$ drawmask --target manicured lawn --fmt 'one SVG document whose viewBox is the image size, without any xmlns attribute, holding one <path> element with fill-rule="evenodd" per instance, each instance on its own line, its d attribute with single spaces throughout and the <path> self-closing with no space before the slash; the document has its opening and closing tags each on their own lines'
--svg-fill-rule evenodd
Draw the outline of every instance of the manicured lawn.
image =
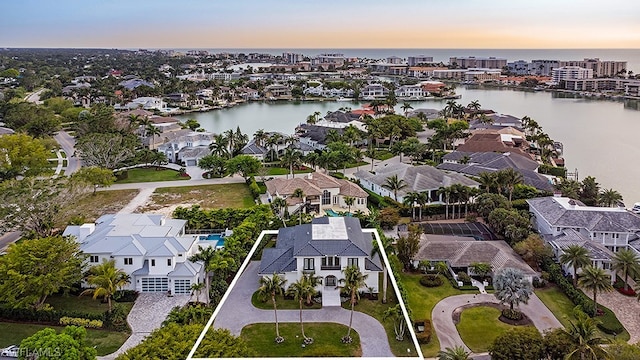
<svg viewBox="0 0 640 360">
<path fill-rule="evenodd" d="M 378 149 L 376 153 L 375 159 L 383 161 L 383 160 L 387 160 L 395 156 L 394 154 L 387 150 L 382 150 Z"/>
<path fill-rule="evenodd" d="M 421 285 L 419 281 L 421 274 L 415 274 L 401 273 L 399 276 L 403 283 L 406 290 L 409 305 L 411 309 L 414 320 L 425 319 L 431 320 L 432 310 L 438 302 L 447 297 L 466 293 L 453 288 L 449 281 L 445 281 L 443 285 L 435 288 L 427 288 Z M 427 344 L 421 344 L 422 351 L 425 358 L 435 357 L 440 349 L 440 344 L 436 333 L 432 329 L 431 341 Z"/>
<path fill-rule="evenodd" d="M 219 208 L 248 208 L 255 205 L 253 198 L 247 185 L 243 183 L 236 183 L 232 184 L 206 185 L 196 186 L 174 187 L 159 188 L 152 194 L 150 203 L 141 210 L 141 212 L 158 210 L 158 209 L 173 205 L 190 206 L 189 204 L 197 204 L 206 209 Z"/>
<path fill-rule="evenodd" d="M 577 320 L 573 314 L 574 305 L 571 301 L 560 289 L 555 286 L 550 286 L 544 289 L 536 289 L 535 292 L 540 299 L 561 323 L 567 330 L 570 326 L 570 321 Z M 614 337 L 613 335 L 602 333 L 603 336 L 612 339 L 627 341 L 631 338 L 626 328 L 624 332 Z"/>
<path fill-rule="evenodd" d="M 66 296 L 60 295 L 56 295 L 47 297 L 46 303 L 50 304 L 54 309 L 61 310 L 66 310 L 101 314 L 108 310 L 108 303 L 102 303 L 100 299 L 96 299 L 94 300 L 92 296 L 78 296 L 70 295 Z M 123 306 L 128 314 L 133 306 L 134 302 L 130 302 L 126 303 L 117 303 Z M 116 304 L 114 300 L 111 305 Z"/>
<path fill-rule="evenodd" d="M 304 323 L 305 334 L 315 339 L 313 344 L 302 347 L 302 339 L 300 323 L 279 323 L 280 335 L 286 339 L 282 344 L 275 344 L 275 325 L 271 323 L 260 323 L 246 326 L 242 329 L 241 336 L 258 357 L 361 357 L 361 351 L 359 335 L 352 329 L 351 334 L 354 341 L 350 344 L 343 344 L 340 339 L 348 332 L 348 327 L 340 324 L 330 323 Z"/>
<path fill-rule="evenodd" d="M 517 327 L 502 322 L 498 319 L 501 313 L 498 309 L 487 306 L 479 306 L 466 309 L 462 312 L 459 324 L 456 326 L 464 343 L 474 352 L 478 353 L 488 351 L 489 347 L 499 335 L 512 328 Z"/>
<path fill-rule="evenodd" d="M 179 176 L 178 171 L 170 169 L 165 169 L 157 170 L 154 166 L 149 168 L 134 168 L 128 170 L 128 179 L 119 180 L 115 183 L 130 183 L 147 182 L 166 181 L 189 180 L 191 177 L 185 177 Z"/>
<path fill-rule="evenodd" d="M 94 194 L 92 193 L 88 194 L 77 202 L 66 208 L 61 209 L 56 220 L 56 226 L 62 228 L 66 226 L 73 217 L 83 217 L 85 222 L 92 222 L 104 214 L 112 213 L 116 213 L 129 203 L 139 192 L 136 188 L 129 190 L 113 190 L 99 191 Z"/>
<path fill-rule="evenodd" d="M 63 327 L 56 327 L 34 324 L 27 324 L 0 322 L 0 347 L 5 347 L 14 344 L 19 345 L 22 340 L 47 327 L 52 328 L 59 332 L 63 331 Z M 95 346 L 99 356 L 106 355 L 115 352 L 126 340 L 129 336 L 129 333 L 88 329 L 86 338 L 88 346 Z"/>
<path fill-rule="evenodd" d="M 290 299 L 286 299 L 281 296 L 276 296 L 276 302 L 278 310 L 285 309 L 292 310 L 290 309 L 299 310 L 299 302 L 295 300 Z M 260 298 L 257 290 L 252 296 L 251 300 L 253 305 L 257 308 L 262 309 L 269 310 L 273 310 L 273 304 L 270 297 L 264 303 Z M 321 309 L 322 305 L 318 303 L 313 302 L 313 306 L 308 306 L 303 303 L 303 310 L 314 309 Z"/>
</svg>

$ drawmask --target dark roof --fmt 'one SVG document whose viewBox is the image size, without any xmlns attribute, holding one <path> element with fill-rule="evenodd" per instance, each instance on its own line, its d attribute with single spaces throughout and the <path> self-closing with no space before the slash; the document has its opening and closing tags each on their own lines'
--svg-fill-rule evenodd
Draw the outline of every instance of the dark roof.
<svg viewBox="0 0 640 360">
<path fill-rule="evenodd" d="M 582 236 L 579 232 L 572 229 L 565 229 L 562 233 L 556 236 L 550 235 L 543 235 L 544 239 L 553 247 L 562 251 L 572 245 L 577 245 L 581 246 L 589 251 L 590 257 L 593 260 L 611 261 L 614 256 L 614 254 L 603 245 Z"/>
<path fill-rule="evenodd" d="M 502 153 L 496 152 L 476 152 L 454 151 L 443 156 L 443 161 L 453 161 L 458 162 L 467 156 L 468 160 L 467 164 L 474 164 L 499 170 L 508 168 L 534 170 L 538 168 L 539 164 L 531 158 L 516 152 L 506 152 Z"/>
</svg>

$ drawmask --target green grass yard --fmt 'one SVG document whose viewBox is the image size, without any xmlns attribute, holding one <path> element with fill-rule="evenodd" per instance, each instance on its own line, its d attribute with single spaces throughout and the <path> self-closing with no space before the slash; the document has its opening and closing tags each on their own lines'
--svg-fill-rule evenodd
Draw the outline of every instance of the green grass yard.
<svg viewBox="0 0 640 360">
<path fill-rule="evenodd" d="M 247 185 L 243 183 L 234 183 L 232 184 L 224 184 L 158 188 L 152 195 L 148 204 L 140 210 L 141 212 L 150 211 L 154 211 L 168 206 L 179 205 L 188 207 L 191 204 L 197 204 L 206 209 L 218 208 L 248 208 L 255 205 L 253 198 Z"/>
<path fill-rule="evenodd" d="M 70 295 L 66 296 L 60 295 L 55 295 L 47 297 L 46 303 L 50 304 L 54 309 L 59 310 L 80 311 L 78 312 L 96 313 L 101 314 L 108 310 L 108 303 L 102 303 L 100 299 L 95 299 L 91 296 L 78 296 Z M 117 303 L 123 306 L 128 314 L 133 306 L 134 302 L 130 302 L 126 303 Z M 112 304 L 116 304 L 116 302 L 112 300 Z"/>
<path fill-rule="evenodd" d="M 489 347 L 499 335 L 516 326 L 510 325 L 502 322 L 498 319 L 501 314 L 500 310 L 493 307 L 485 306 L 478 306 L 465 309 L 461 314 L 460 321 L 456 326 L 464 343 L 475 353 L 487 352 Z"/>
<path fill-rule="evenodd" d="M 276 296 L 276 302 L 278 310 L 299 310 L 299 302 L 295 300 L 290 299 L 286 299 L 282 296 Z M 252 296 L 251 300 L 254 307 L 261 309 L 268 310 L 273 310 L 273 304 L 270 297 L 266 301 L 262 301 L 256 290 Z M 307 306 L 303 301 L 303 311 L 308 310 L 317 309 L 321 309 L 322 305 L 318 303 L 313 302 L 313 306 Z"/>
<path fill-rule="evenodd" d="M 154 167 L 147 168 L 134 168 L 128 170 L 128 175 L 127 179 L 119 180 L 115 183 L 133 183 L 146 182 L 169 181 L 189 180 L 191 177 L 185 177 L 179 176 L 178 171 L 170 169 L 161 168 L 161 170 L 158 170 Z"/>
<path fill-rule="evenodd" d="M 63 331 L 63 327 L 57 327 L 35 324 L 27 324 L 4 322 L 0 322 L 0 348 L 15 344 L 19 345 L 22 340 L 45 328 L 52 328 L 59 332 Z M 95 346 L 99 356 L 110 354 L 116 351 L 126 340 L 129 336 L 129 333 L 88 329 L 86 339 L 88 346 Z"/>
<path fill-rule="evenodd" d="M 313 344 L 302 347 L 302 339 L 300 323 L 279 323 L 280 335 L 286 339 L 282 344 L 275 344 L 275 325 L 271 323 L 250 324 L 242 329 L 241 336 L 247 343 L 249 348 L 253 350 L 257 357 L 359 357 L 362 353 L 359 336 L 354 330 L 350 331 L 354 342 L 350 344 L 342 344 L 341 337 L 347 334 L 348 327 L 340 324 L 330 323 L 304 323 L 306 336 L 314 338 Z"/>
</svg>

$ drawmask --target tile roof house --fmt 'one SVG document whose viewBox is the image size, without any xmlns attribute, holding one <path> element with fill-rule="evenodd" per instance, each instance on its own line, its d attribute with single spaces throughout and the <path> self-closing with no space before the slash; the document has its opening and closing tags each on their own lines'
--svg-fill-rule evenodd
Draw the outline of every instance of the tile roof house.
<svg viewBox="0 0 640 360">
<path fill-rule="evenodd" d="M 449 237 L 445 240 L 434 240 L 430 239 L 430 235 L 424 235 L 420 243 L 419 249 L 415 259 L 434 262 L 445 261 L 455 274 L 461 270 L 473 276 L 473 272 L 469 269 L 472 263 L 483 263 L 490 264 L 494 274 L 505 268 L 515 268 L 521 270 L 530 281 L 539 274 L 535 271 L 525 262 L 515 252 L 505 241 L 482 241 L 470 240 L 466 237 Z"/>
<path fill-rule="evenodd" d="M 188 258 L 196 253 L 199 240 L 197 235 L 185 235 L 186 220 L 168 219 L 161 215 L 139 214 L 110 214 L 101 216 L 95 223 L 67 227 L 62 236 L 74 236 L 79 243 L 81 251 L 88 255 L 88 265 L 96 265 L 105 260 L 113 259 L 117 268 L 121 269 L 131 276 L 131 283 L 125 288 L 142 292 L 170 292 L 174 294 L 191 294 L 190 285 L 204 281 L 205 272 L 203 262 L 189 262 Z"/>
<path fill-rule="evenodd" d="M 268 276 L 276 273 L 284 276 L 288 284 L 294 283 L 305 274 L 310 273 L 321 278 L 321 284 L 317 288 L 323 293 L 323 304 L 329 295 L 339 296 L 339 291 L 335 291 L 339 280 L 344 277 L 343 270 L 348 266 L 357 266 L 363 274 L 368 275 L 366 282 L 368 288 L 372 288 L 374 293 L 378 293 L 378 284 L 379 274 L 382 270 L 382 265 L 378 256 L 371 257 L 374 228 L 365 232 L 361 227 L 358 219 L 351 217 L 323 217 L 313 219 L 312 223 L 279 229 L 275 247 L 264 249 L 258 272 L 259 276 Z"/>
<path fill-rule="evenodd" d="M 531 212 L 535 217 L 534 226 L 547 242 L 552 245 L 558 256 L 562 254 L 562 249 L 571 244 L 578 244 L 588 249 L 596 265 L 606 270 L 610 270 L 610 261 L 614 253 L 621 249 L 631 248 L 640 254 L 640 216 L 621 208 L 594 207 L 586 206 L 580 202 L 566 197 L 541 197 L 527 200 Z M 567 272 L 572 272 L 572 268 L 565 268 Z"/>
<path fill-rule="evenodd" d="M 402 163 L 399 163 L 377 168 L 375 174 L 365 170 L 357 171 L 354 176 L 366 190 L 368 189 L 382 196 L 394 197 L 394 192 L 383 187 L 387 179 L 392 176 L 397 175 L 398 179 L 402 179 L 407 185 L 405 188 L 397 191 L 398 196 L 397 201 L 402 202 L 405 195 L 409 192 L 429 192 L 429 203 L 442 203 L 443 199 L 438 194 L 439 187 L 446 187 L 456 184 L 461 184 L 466 186 L 478 188 L 479 183 L 463 175 L 455 173 L 448 173 L 427 165 L 414 166 Z"/>
<path fill-rule="evenodd" d="M 276 178 L 265 182 L 267 189 L 267 198 L 269 202 L 278 197 L 284 198 L 289 206 L 289 212 L 292 213 L 298 211 L 302 203 L 306 204 L 306 210 L 322 215 L 327 210 L 345 211 L 348 207 L 344 200 L 348 196 L 355 198 L 354 203 L 351 207 L 351 212 L 360 210 L 367 213 L 367 200 L 368 194 L 356 184 L 347 180 L 339 179 L 330 176 L 319 172 L 314 172 L 302 177 L 288 179 Z M 305 195 L 303 199 L 294 198 L 292 195 L 297 188 L 301 188 Z"/>
<path fill-rule="evenodd" d="M 529 146 L 524 137 L 510 134 L 506 134 L 490 131 L 484 131 L 480 132 L 476 132 L 466 139 L 463 144 L 459 145 L 456 149 L 459 151 L 470 152 L 507 152 L 518 153 L 524 156 L 530 156 L 528 153 Z"/>
<path fill-rule="evenodd" d="M 483 172 L 493 172 L 509 168 L 516 170 L 522 175 L 524 183 L 540 190 L 549 191 L 553 191 L 553 185 L 549 178 L 537 173 L 539 164 L 528 156 L 523 156 L 519 153 L 507 152 L 503 153 L 495 152 L 468 152 L 456 150 L 443 156 L 443 163 L 436 167 L 441 170 L 455 172 L 471 176 L 477 176 Z"/>
</svg>

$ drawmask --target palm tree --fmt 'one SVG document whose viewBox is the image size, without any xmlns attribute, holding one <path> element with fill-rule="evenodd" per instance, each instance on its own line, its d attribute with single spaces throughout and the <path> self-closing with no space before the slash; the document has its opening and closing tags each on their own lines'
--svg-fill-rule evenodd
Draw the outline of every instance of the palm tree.
<svg viewBox="0 0 640 360">
<path fill-rule="evenodd" d="M 419 207 L 419 221 L 422 221 L 422 214 L 423 208 L 429 201 L 429 192 L 427 191 L 423 191 L 416 194 L 418 195 L 416 199 L 417 202 Z"/>
<path fill-rule="evenodd" d="M 593 291 L 594 311 L 594 317 L 597 316 L 597 292 L 610 292 L 613 288 L 611 284 L 611 277 L 602 269 L 598 268 L 588 265 L 582 269 L 582 272 L 578 282 L 580 286 L 585 288 L 585 289 Z"/>
<path fill-rule="evenodd" d="M 293 191 L 292 196 L 292 197 L 299 198 L 301 207 L 300 206 L 299 213 L 300 224 L 301 226 L 302 218 L 302 214 L 304 207 L 304 199 L 305 195 L 302 189 L 301 188 L 297 188 Z"/>
<path fill-rule="evenodd" d="M 295 177 L 293 167 L 301 164 L 302 156 L 301 152 L 291 147 L 287 147 L 281 157 L 281 163 L 283 166 L 287 166 L 293 179 Z"/>
<path fill-rule="evenodd" d="M 419 196 L 420 196 L 418 192 L 407 192 L 403 198 L 403 204 L 409 207 L 411 207 L 412 213 L 412 220 L 415 219 L 415 206 Z"/>
<path fill-rule="evenodd" d="M 580 245 L 575 244 L 567 247 L 563 249 L 563 253 L 560 257 L 560 262 L 564 265 L 568 265 L 573 267 L 573 283 L 575 287 L 577 284 L 577 270 L 591 264 L 588 250 Z"/>
<path fill-rule="evenodd" d="M 373 257 L 377 254 L 379 257 L 383 270 L 383 291 L 382 302 L 387 303 L 388 274 L 388 270 L 386 266 L 383 258 L 382 251 L 387 255 L 393 254 L 397 251 L 393 244 L 393 240 L 383 235 L 381 235 L 382 250 L 380 248 L 376 240 L 373 241 L 373 245 L 372 250 L 370 256 Z"/>
<path fill-rule="evenodd" d="M 103 259 L 102 263 L 94 266 L 89 270 L 89 274 L 86 280 L 88 284 L 95 286 L 95 288 L 86 289 L 79 295 L 85 295 L 92 294 L 94 299 L 101 297 L 107 299 L 108 303 L 109 312 L 111 312 L 112 308 L 111 300 L 114 294 L 130 282 L 130 276 L 122 270 L 116 268 L 114 259 L 110 260 Z"/>
<path fill-rule="evenodd" d="M 266 141 L 268 138 L 268 136 L 264 129 L 259 129 L 254 133 L 253 137 L 254 139 L 254 143 L 259 146 L 264 146 Z"/>
<path fill-rule="evenodd" d="M 352 327 L 352 323 L 355 304 L 359 298 L 359 289 L 366 287 L 366 280 L 368 276 L 363 274 L 362 273 L 357 266 L 349 266 L 341 271 L 346 276 L 338 281 L 342 284 L 341 288 L 348 292 L 350 296 L 351 311 L 348 332 L 346 336 L 342 338 L 342 343 L 351 343 L 352 341 L 350 334 Z"/>
<path fill-rule="evenodd" d="M 412 105 L 410 103 L 406 102 L 404 102 L 402 106 L 402 109 L 404 113 L 404 116 L 407 117 L 408 113 L 409 110 L 413 109 Z"/>
<path fill-rule="evenodd" d="M 352 205 L 355 203 L 355 197 L 349 196 L 345 196 L 344 199 L 345 204 L 348 206 L 348 212 L 350 215 L 351 211 L 350 210 Z"/>
<path fill-rule="evenodd" d="M 508 197 L 510 204 L 512 201 L 512 195 L 516 185 L 522 183 L 523 179 L 522 174 L 518 172 L 512 168 L 506 168 L 508 169 L 501 170 L 497 172 L 497 179 L 498 183 L 504 185 L 509 193 Z"/>
<path fill-rule="evenodd" d="M 640 258 L 634 250 L 624 249 L 617 252 L 614 256 L 612 265 L 612 269 L 618 272 L 622 272 L 624 276 L 625 287 L 624 288 L 626 292 L 629 288 L 629 286 L 627 281 L 630 274 L 633 277 L 637 276 L 638 273 L 640 273 Z"/>
<path fill-rule="evenodd" d="M 192 294 L 195 293 L 196 295 L 196 302 L 200 303 L 199 302 L 199 297 L 201 293 L 205 286 L 205 284 L 200 282 L 192 284 L 190 288 L 193 292 Z"/>
<path fill-rule="evenodd" d="M 302 334 L 305 344 L 309 344 L 313 342 L 313 338 L 307 338 L 304 331 L 304 327 L 302 317 L 303 301 L 309 297 L 311 297 L 317 293 L 317 291 L 313 285 L 312 287 L 310 283 L 307 279 L 309 275 L 305 275 L 300 279 L 299 279 L 288 287 L 286 293 L 289 296 L 293 296 L 295 300 L 299 302 L 299 316 Z"/>
<path fill-rule="evenodd" d="M 286 200 L 284 198 L 280 197 L 275 197 L 277 198 L 273 199 L 272 205 L 278 212 L 279 216 L 281 219 L 283 223 L 284 227 L 286 227 L 286 224 L 284 218 L 284 210 L 287 206 Z"/>
<path fill-rule="evenodd" d="M 437 191 L 438 195 L 440 196 L 444 196 L 445 208 L 445 219 L 449 219 L 449 205 L 450 201 L 451 189 L 450 187 L 440 187 Z"/>
<path fill-rule="evenodd" d="M 216 254 L 215 247 L 210 246 L 206 247 L 198 246 L 198 252 L 191 256 L 189 260 L 193 262 L 198 261 L 202 261 L 204 264 L 206 273 L 205 276 L 205 287 L 208 293 L 210 286 L 210 279 L 213 275 L 210 266 L 211 263 Z M 207 305 L 210 302 L 207 295 L 206 301 Z"/>
<path fill-rule="evenodd" d="M 464 347 L 460 346 L 456 346 L 453 348 L 448 347 L 444 350 L 439 351 L 437 357 L 438 360 L 468 360 L 470 353 L 466 351 Z"/>
<path fill-rule="evenodd" d="M 150 145 L 150 149 L 154 149 L 155 145 L 155 137 L 156 135 L 160 135 L 162 132 L 159 128 L 153 125 L 149 125 L 145 128 L 147 136 L 151 136 L 152 141 Z"/>
<path fill-rule="evenodd" d="M 397 175 L 393 175 L 391 176 L 386 178 L 386 179 L 382 187 L 387 189 L 393 192 L 394 196 L 394 198 L 397 202 L 397 192 L 407 187 L 406 183 L 403 179 L 399 179 Z"/>
<path fill-rule="evenodd" d="M 515 306 L 519 305 L 519 303 L 527 303 L 531 294 L 533 293 L 533 288 L 531 283 L 525 278 L 523 273 L 521 270 L 513 268 L 505 268 L 494 277 L 495 297 L 502 303 L 506 303 L 510 305 L 510 310 L 513 311 Z"/>
<path fill-rule="evenodd" d="M 622 196 L 618 191 L 611 189 L 604 189 L 600 194 L 600 204 L 607 207 L 610 207 L 615 205 L 624 200 Z"/>
<path fill-rule="evenodd" d="M 275 319 L 276 335 L 276 342 L 280 343 L 284 341 L 284 338 L 280 336 L 279 332 L 279 328 L 277 316 L 277 312 L 276 295 L 280 296 L 283 295 L 283 287 L 286 283 L 286 279 L 275 273 L 271 277 L 263 276 L 260 280 L 260 287 L 258 290 L 259 295 L 265 300 L 270 295 L 274 308 Z"/>
<path fill-rule="evenodd" d="M 214 136 L 214 141 L 209 145 L 209 149 L 213 155 L 222 156 L 220 157 L 228 158 L 229 154 L 228 147 L 228 141 L 223 134 L 219 134 Z"/>
<path fill-rule="evenodd" d="M 575 349 L 566 355 L 565 359 L 569 360 L 600 359 L 605 359 L 609 358 L 607 351 L 601 345 L 609 343 L 608 339 L 601 337 L 601 332 L 597 329 L 598 320 L 590 318 L 584 313 L 578 312 L 576 321 L 570 321 L 570 329 L 564 332 L 569 335 L 575 347 Z"/>
<path fill-rule="evenodd" d="M 484 190 L 488 193 L 492 193 L 497 187 L 497 178 L 496 173 L 492 172 L 481 172 L 478 176 L 478 181 Z"/>
</svg>

